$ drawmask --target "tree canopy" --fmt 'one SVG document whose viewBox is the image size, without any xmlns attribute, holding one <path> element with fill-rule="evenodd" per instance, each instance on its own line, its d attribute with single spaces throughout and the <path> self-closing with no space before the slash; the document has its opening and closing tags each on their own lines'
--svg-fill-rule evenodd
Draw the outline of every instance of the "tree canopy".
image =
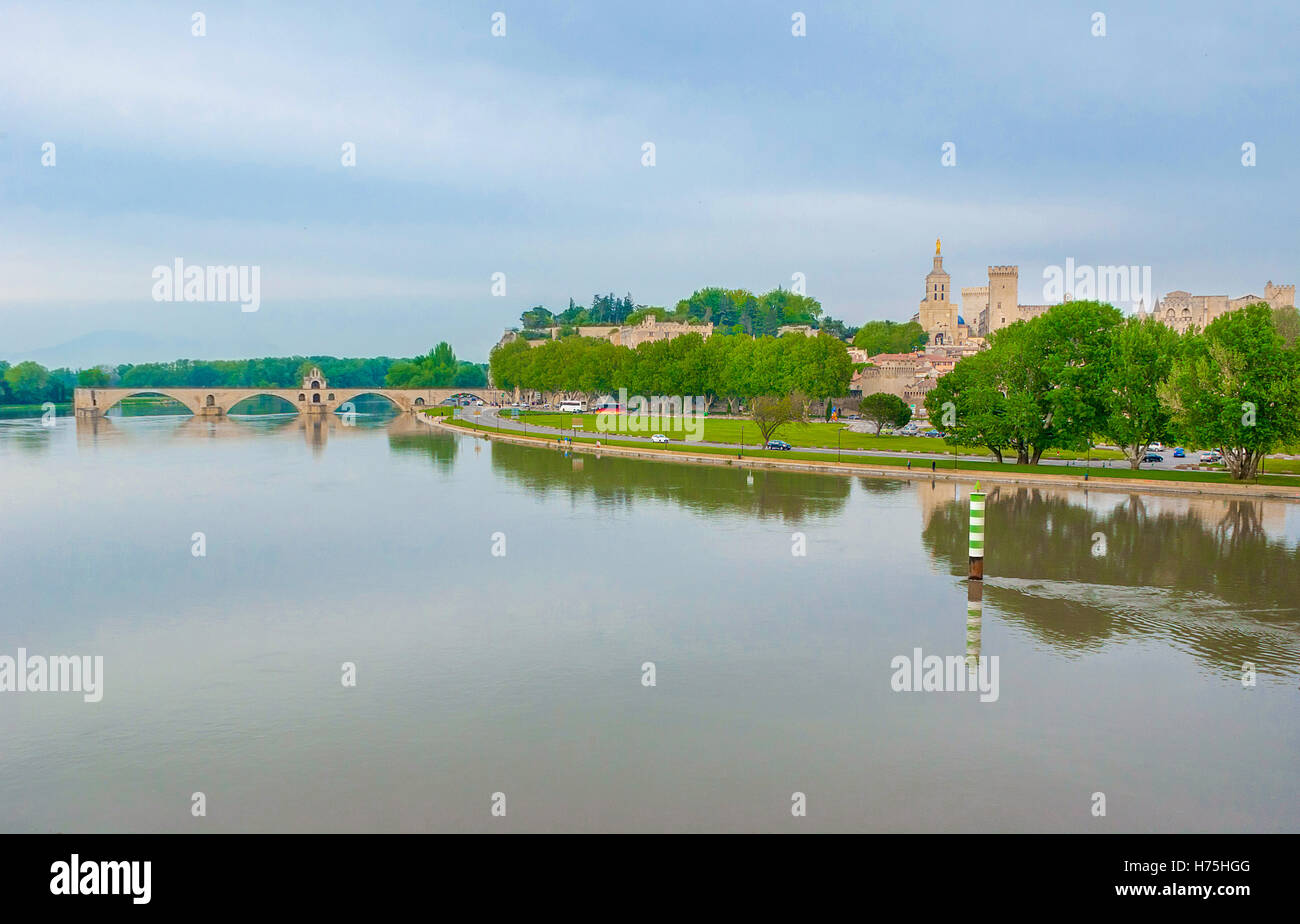
<svg viewBox="0 0 1300 924">
<path fill-rule="evenodd" d="M 869 356 L 881 353 L 908 353 L 927 344 L 928 336 L 919 323 L 912 321 L 902 323 L 886 320 L 878 320 L 868 322 L 856 330 L 853 340 L 854 347 L 865 350 Z"/>
<path fill-rule="evenodd" d="M 794 332 L 781 337 L 710 336 L 691 333 L 671 339 L 647 342 L 633 349 L 615 345 L 602 338 L 573 337 L 549 341 L 534 348 L 525 340 L 515 340 L 495 348 L 490 358 L 492 380 L 498 387 L 535 390 L 549 395 L 564 392 L 597 396 L 625 389 L 632 395 L 704 395 L 707 400 L 724 399 L 734 408 L 752 395 L 803 392 L 813 401 L 845 395 L 853 369 L 844 342 L 826 335 L 808 337 Z"/>
<path fill-rule="evenodd" d="M 1277 328 L 1277 314 L 1261 303 L 1219 317 L 1202 332 L 1192 331 L 1181 337 L 1155 319 L 1124 318 L 1109 304 L 1075 300 L 1054 307 L 1039 317 L 1015 323 L 993 334 L 988 350 L 963 359 L 926 395 L 925 408 L 953 444 L 987 446 L 1001 462 L 1003 451 L 1014 451 L 1018 463 L 1036 463 L 1048 448 L 1084 450 L 1099 438 L 1118 444 L 1136 469 L 1152 441 L 1175 439 L 1223 449 L 1228 470 L 1238 479 L 1254 478 L 1264 454 L 1300 440 L 1300 347 L 1288 346 Z"/>
</svg>

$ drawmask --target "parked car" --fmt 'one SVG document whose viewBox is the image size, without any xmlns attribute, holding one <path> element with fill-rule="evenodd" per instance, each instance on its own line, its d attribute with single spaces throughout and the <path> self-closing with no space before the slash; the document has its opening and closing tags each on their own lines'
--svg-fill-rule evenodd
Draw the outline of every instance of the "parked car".
<svg viewBox="0 0 1300 924">
<path fill-rule="evenodd" d="M 784 441 L 775 439 L 767 442 L 766 448 L 770 450 L 781 450 L 788 451 L 792 449 L 791 445 Z"/>
<path fill-rule="evenodd" d="M 1174 458 L 1185 458 L 1185 452 L 1184 448 L 1180 447 L 1175 447 L 1173 454 Z"/>
<path fill-rule="evenodd" d="M 1211 463 L 1214 461 L 1213 454 L 1209 451 L 1202 451 L 1199 455 L 1199 463 Z"/>
<path fill-rule="evenodd" d="M 652 443 L 668 443 L 669 439 L 666 435 L 659 433 L 655 433 L 651 438 Z"/>
<path fill-rule="evenodd" d="M 1143 458 L 1142 461 L 1147 463 L 1162 462 L 1164 461 L 1164 457 L 1156 453 L 1152 453 L 1148 452 Z"/>
<path fill-rule="evenodd" d="M 1164 450 L 1162 443 L 1158 442 L 1154 442 L 1148 445 L 1148 450 L 1155 452 L 1160 452 Z"/>
<path fill-rule="evenodd" d="M 936 438 L 941 436 L 940 432 L 936 430 L 928 430 L 924 435 L 925 437 L 930 438 Z"/>
</svg>

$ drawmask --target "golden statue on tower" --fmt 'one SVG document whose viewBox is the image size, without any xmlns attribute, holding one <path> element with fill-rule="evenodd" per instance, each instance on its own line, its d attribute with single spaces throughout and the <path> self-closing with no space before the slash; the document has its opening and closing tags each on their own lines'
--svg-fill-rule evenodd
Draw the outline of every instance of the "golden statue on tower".
<svg viewBox="0 0 1300 924">
<path fill-rule="evenodd" d="M 941 252 L 940 247 L 940 239 L 936 238 L 936 256 L 940 255 Z"/>
</svg>

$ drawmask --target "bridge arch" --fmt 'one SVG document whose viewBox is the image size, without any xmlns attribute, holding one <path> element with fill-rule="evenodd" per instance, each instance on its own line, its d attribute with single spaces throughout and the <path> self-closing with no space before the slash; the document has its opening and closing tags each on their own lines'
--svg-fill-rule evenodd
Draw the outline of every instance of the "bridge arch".
<svg viewBox="0 0 1300 924">
<path fill-rule="evenodd" d="M 472 398 L 482 402 L 486 405 L 491 403 L 489 399 L 482 396 L 474 391 L 454 391 L 439 402 L 441 404 L 453 403 L 457 404 L 466 398 Z"/>
<path fill-rule="evenodd" d="M 195 399 L 182 393 L 178 393 L 165 388 L 148 387 L 137 389 L 115 389 L 110 403 L 102 405 L 100 413 L 106 415 L 114 408 L 119 406 L 123 400 L 136 397 L 146 397 L 161 396 L 174 401 L 185 407 L 190 414 L 195 415 L 199 414 L 199 406 Z"/>
<path fill-rule="evenodd" d="M 343 405 L 354 401 L 358 398 L 371 396 L 381 398 L 387 402 L 399 413 L 408 409 L 402 401 L 380 388 L 370 389 L 362 389 L 353 390 L 340 390 L 336 393 L 330 393 L 330 403 L 335 405 L 336 414 Z"/>
<path fill-rule="evenodd" d="M 265 414 L 276 414 L 297 413 L 298 409 L 290 395 L 286 395 L 283 391 L 273 390 L 253 391 L 246 394 L 241 393 L 238 398 L 224 408 L 224 412 L 237 417 L 244 416 L 261 416 Z M 254 401 L 260 398 L 272 400 L 278 409 L 274 410 L 250 413 L 248 410 L 239 410 L 244 403 Z"/>
</svg>

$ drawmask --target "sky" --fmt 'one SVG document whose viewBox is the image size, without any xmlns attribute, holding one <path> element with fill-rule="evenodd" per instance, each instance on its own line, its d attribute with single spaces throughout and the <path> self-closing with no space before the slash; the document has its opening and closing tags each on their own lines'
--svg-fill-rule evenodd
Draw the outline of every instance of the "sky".
<svg viewBox="0 0 1300 924">
<path fill-rule="evenodd" d="M 503 330 L 535 303 L 559 310 L 607 291 L 666 307 L 710 284 L 764 291 L 802 278 L 828 314 L 855 324 L 914 315 L 939 237 L 954 289 L 985 284 L 988 264 L 1019 264 L 1021 303 L 1042 304 L 1045 266 L 1149 265 L 1156 293 L 1262 294 L 1265 281 L 1298 282 L 1297 3 L 1047 3 L 683 2 L 229 3 L 0 3 L 0 358 L 57 365 L 303 354 L 412 356 L 448 339 L 462 358 L 483 361 Z M 154 267 L 184 264 L 258 267 L 261 300 L 255 313 L 230 302 L 156 301 Z M 493 13 L 505 13 L 505 36 L 492 36 Z M 1244 143 L 1255 145 L 1255 165 L 1242 165 Z M 505 295 L 493 295 L 493 273 L 504 273 Z M 806 35 L 792 35 L 794 14 L 803 13 Z M 654 143 L 654 166 L 642 165 L 645 143 Z M 341 163 L 347 143 L 355 146 L 355 166 Z M 955 165 L 943 164 L 944 144 L 955 146 Z M 206 34 L 193 35 L 198 7 Z"/>
</svg>

